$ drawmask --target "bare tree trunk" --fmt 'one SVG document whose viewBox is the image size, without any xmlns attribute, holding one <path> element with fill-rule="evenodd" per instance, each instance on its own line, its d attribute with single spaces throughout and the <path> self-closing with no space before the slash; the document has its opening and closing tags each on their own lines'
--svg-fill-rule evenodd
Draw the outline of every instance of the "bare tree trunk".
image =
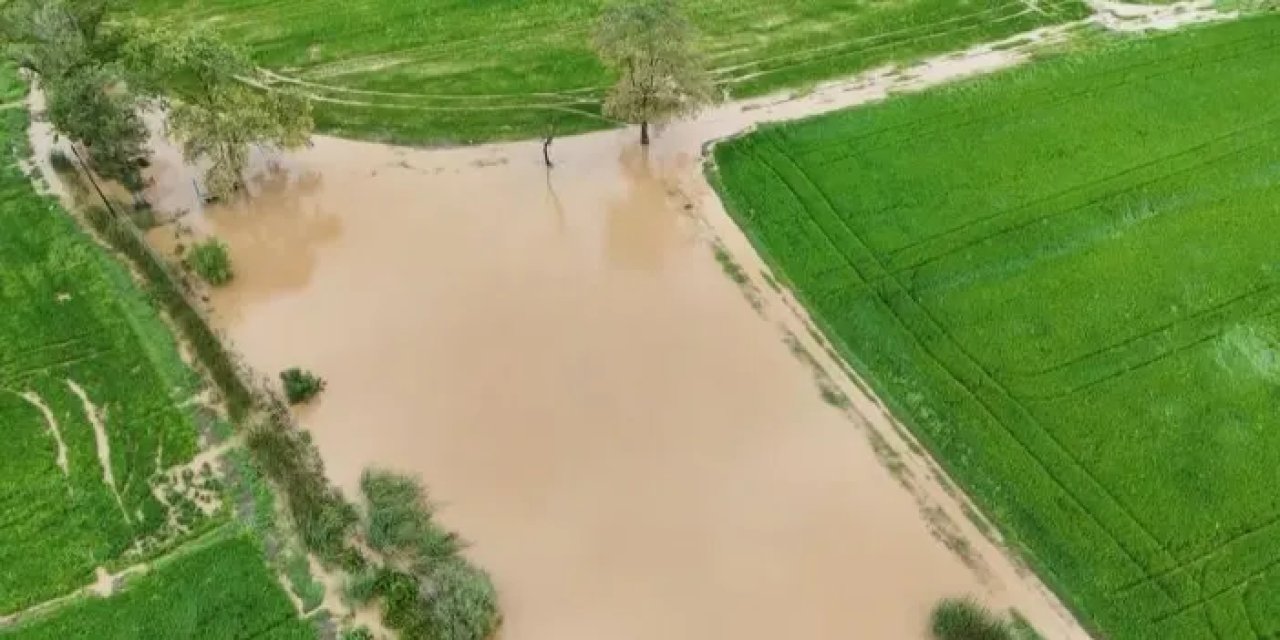
<svg viewBox="0 0 1280 640">
<path fill-rule="evenodd" d="M 641 144 L 646 146 L 650 144 L 649 127 L 649 122 L 646 120 L 641 122 Z"/>
</svg>

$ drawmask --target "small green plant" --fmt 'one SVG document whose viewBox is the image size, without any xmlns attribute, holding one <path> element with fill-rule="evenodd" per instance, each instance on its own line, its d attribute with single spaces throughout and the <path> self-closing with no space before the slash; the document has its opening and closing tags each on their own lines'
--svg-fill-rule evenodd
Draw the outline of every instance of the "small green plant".
<svg viewBox="0 0 1280 640">
<path fill-rule="evenodd" d="M 321 378 L 308 371 L 296 367 L 286 370 L 280 374 L 286 397 L 291 404 L 299 404 L 309 400 L 325 389 L 325 381 Z"/>
<path fill-rule="evenodd" d="M 215 237 L 195 244 L 189 253 L 187 259 L 188 266 L 193 270 L 204 280 L 213 286 L 220 286 L 230 281 L 233 277 L 227 245 Z"/>
<path fill-rule="evenodd" d="M 1001 619 L 983 606 L 968 598 L 962 599 L 946 599 L 938 604 L 931 615 L 930 628 L 933 640 L 1015 640 L 1012 627 L 1007 621 Z"/>
</svg>

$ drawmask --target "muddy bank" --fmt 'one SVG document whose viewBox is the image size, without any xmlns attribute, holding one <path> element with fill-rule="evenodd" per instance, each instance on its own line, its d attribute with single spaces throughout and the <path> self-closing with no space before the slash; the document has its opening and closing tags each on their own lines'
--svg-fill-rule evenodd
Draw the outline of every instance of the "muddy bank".
<svg viewBox="0 0 1280 640">
<path fill-rule="evenodd" d="M 795 302 L 768 287 L 760 263 L 701 176 L 703 145 L 763 120 L 791 118 L 1007 66 L 1023 59 L 1023 47 L 991 46 L 930 61 L 900 74 L 880 71 L 794 99 L 778 96 L 724 107 L 661 133 L 652 150 L 638 148 L 634 131 L 615 131 L 559 140 L 552 147 L 555 170 L 545 170 L 539 142 L 424 152 L 320 138 L 312 149 L 288 158 L 260 158 L 252 201 L 201 210 L 188 172 L 168 149 L 156 159 L 151 197 L 160 210 L 192 210 L 181 222 L 229 243 L 238 279 L 210 297 L 215 320 L 254 367 L 271 375 L 292 365 L 309 368 L 329 379 L 328 392 L 300 413 L 338 483 L 352 490 L 363 467 L 379 465 L 419 472 L 442 506 L 441 519 L 473 542 L 470 555 L 492 572 L 501 593 L 507 640 L 626 638 L 922 638 L 929 608 L 941 597 L 971 594 L 997 607 L 1016 607 L 1051 639 L 1084 635 L 1032 578 L 1026 577 L 963 518 L 962 507 L 937 484 L 928 461 L 912 457 L 877 404 L 847 381 L 810 335 Z M 722 243 L 744 270 L 755 306 L 713 257 L 712 243 Z M 822 399 L 814 365 L 852 401 L 840 409 Z M 156 244 L 169 245 L 173 230 L 155 231 Z M 1042 30 L 1024 41 L 1057 37 L 1059 30 Z"/>
</svg>

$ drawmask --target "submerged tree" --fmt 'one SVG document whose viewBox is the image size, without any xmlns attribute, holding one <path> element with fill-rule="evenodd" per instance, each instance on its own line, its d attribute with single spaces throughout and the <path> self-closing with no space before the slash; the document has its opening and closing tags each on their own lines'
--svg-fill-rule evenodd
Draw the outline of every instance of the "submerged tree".
<svg viewBox="0 0 1280 640">
<path fill-rule="evenodd" d="M 607 115 L 641 126 L 641 144 L 649 145 L 649 126 L 692 114 L 712 100 L 713 88 L 696 47 L 696 32 L 681 13 L 677 0 L 621 0 L 607 7 L 601 16 L 595 37 L 595 47 L 603 63 L 618 74 L 618 81 L 605 98 L 604 111 Z"/>
<path fill-rule="evenodd" d="M 169 106 L 169 135 L 182 146 L 185 159 L 193 163 L 205 160 L 209 163 L 205 178 L 206 188 L 214 198 L 226 198 L 242 188 L 251 145 L 293 150 L 307 144 L 314 126 L 309 102 L 302 96 L 284 90 L 267 90 L 257 79 L 258 73 L 246 54 L 205 28 L 186 28 L 137 22 L 130 27 L 130 35 L 124 47 L 125 64 L 132 72 L 131 78 L 142 90 L 159 98 Z"/>
</svg>

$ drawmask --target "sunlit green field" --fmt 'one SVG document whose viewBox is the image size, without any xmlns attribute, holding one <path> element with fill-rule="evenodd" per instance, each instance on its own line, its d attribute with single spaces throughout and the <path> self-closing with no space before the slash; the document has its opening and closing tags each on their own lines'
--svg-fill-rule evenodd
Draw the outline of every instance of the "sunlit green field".
<svg viewBox="0 0 1280 640">
<path fill-rule="evenodd" d="M 195 381 L 178 357 L 172 339 L 128 274 L 76 228 L 74 221 L 50 198 L 38 196 L 15 162 L 25 151 L 26 110 L 16 108 L 0 110 L 0 139 L 4 144 L 0 167 L 0 355 L 0 427 L 4 432 L 4 460 L 0 471 L 0 616 L 91 583 L 96 566 L 112 567 L 129 560 L 123 556 L 136 542 L 159 534 L 167 512 L 152 495 L 149 481 L 154 471 L 189 461 L 196 449 L 196 429 L 191 417 L 177 406 L 195 392 Z M 23 95 L 11 68 L 0 68 L 1 104 Z M 105 442 L 100 443 L 92 421 L 95 415 L 103 426 Z M 115 489 L 106 479 L 109 467 Z"/>
<path fill-rule="evenodd" d="M 552 126 L 561 133 L 612 126 L 598 116 L 602 90 L 611 80 L 590 51 L 591 34 L 602 0 L 228 0 L 137 0 L 138 11 L 151 16 L 177 16 L 210 23 L 231 38 L 249 46 L 258 62 L 315 95 L 320 128 L 334 133 L 407 142 L 459 142 L 536 136 Z M 703 45 L 716 77 L 733 95 L 754 95 L 786 87 L 797 88 L 885 63 L 1005 37 L 1038 27 L 1083 17 L 1088 12 L 1080 0 L 908 0 L 873 4 L 858 0 L 706 0 L 684 4 L 704 36 Z"/>
<path fill-rule="evenodd" d="M 1102 638 L 1272 638 L 1280 631 L 1280 260 L 1280 15 L 1107 45 L 956 86 L 756 133 L 717 147 L 714 176 L 735 216 L 848 357 L 1049 582 Z"/>
<path fill-rule="evenodd" d="M 109 599 L 84 598 L 59 610 L 53 614 L 7 632 L 0 630 L 0 637 L 9 640 L 126 640 L 142 638 L 198 640 L 254 639 L 261 640 L 308 640 L 315 636 L 310 623 L 297 617 L 291 604 L 270 574 L 263 570 L 261 551 L 246 537 L 230 537 L 159 562 L 146 576 L 133 579 L 122 592 Z"/>
<path fill-rule="evenodd" d="M 0 466 L 0 637 L 121 640 L 136 638 L 312 638 L 312 626 L 298 617 L 260 551 L 225 508 L 203 514 L 188 494 L 178 495 L 160 473 L 189 462 L 196 452 L 198 427 L 190 406 L 199 382 L 181 360 L 172 336 L 126 270 L 88 237 L 52 197 L 38 195 L 17 161 L 27 157 L 27 110 L 16 103 L 26 93 L 12 68 L 0 64 L 0 106 L 0 135 L 0 433 L 4 458 Z M 152 570 L 130 578 L 123 592 L 104 600 L 77 593 L 94 582 L 96 568 L 113 572 L 150 565 Z M 193 470 L 187 484 L 217 491 Z"/>
</svg>

